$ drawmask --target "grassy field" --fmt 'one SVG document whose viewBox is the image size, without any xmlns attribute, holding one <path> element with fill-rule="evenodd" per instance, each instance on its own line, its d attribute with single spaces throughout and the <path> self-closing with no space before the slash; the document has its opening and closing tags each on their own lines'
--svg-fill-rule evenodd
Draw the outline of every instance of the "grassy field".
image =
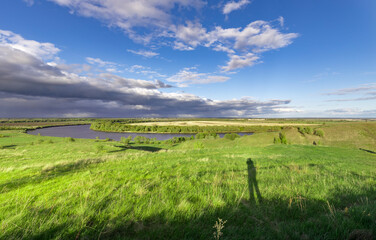
<svg viewBox="0 0 376 240">
<path fill-rule="evenodd" d="M 132 144 L 127 147 L 120 142 L 33 136 L 14 130 L 0 130 L 0 239 L 214 239 L 215 225 L 219 218 L 225 222 L 219 239 L 358 239 L 374 239 L 376 231 L 376 124 L 364 122 L 328 122 L 319 127 L 326 133 L 322 137 L 312 134 L 302 134 L 294 127 L 283 129 L 288 144 L 273 144 L 273 139 L 279 136 L 278 132 L 260 133 L 231 140 L 225 139 L 204 139 L 187 141 L 179 144 Z"/>
</svg>

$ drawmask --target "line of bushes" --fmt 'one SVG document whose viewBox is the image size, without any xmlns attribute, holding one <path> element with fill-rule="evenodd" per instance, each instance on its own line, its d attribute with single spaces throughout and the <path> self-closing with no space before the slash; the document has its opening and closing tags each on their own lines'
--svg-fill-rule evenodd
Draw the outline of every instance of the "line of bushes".
<svg viewBox="0 0 376 240">
<path fill-rule="evenodd" d="M 134 125 L 111 121 L 110 119 L 106 121 L 98 121 L 91 124 L 91 128 L 92 130 L 112 132 L 142 132 L 165 133 L 201 133 L 205 132 L 212 133 L 220 133 L 243 132 L 258 132 L 275 131 L 279 131 L 283 128 L 279 126 L 160 126 L 156 125 L 150 126 Z"/>
</svg>

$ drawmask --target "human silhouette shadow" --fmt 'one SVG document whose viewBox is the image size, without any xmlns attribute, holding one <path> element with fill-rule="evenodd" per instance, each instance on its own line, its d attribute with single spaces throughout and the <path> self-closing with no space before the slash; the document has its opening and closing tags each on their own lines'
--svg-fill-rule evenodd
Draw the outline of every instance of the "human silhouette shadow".
<svg viewBox="0 0 376 240">
<path fill-rule="evenodd" d="M 110 151 L 108 151 L 112 153 L 116 152 L 120 152 L 125 151 L 129 149 L 139 150 L 143 151 L 152 152 L 157 152 L 161 150 L 163 148 L 158 147 L 148 146 L 133 146 L 129 145 L 129 146 L 118 145 L 115 147 L 121 148 L 117 150 Z"/>
<path fill-rule="evenodd" d="M 255 195 L 256 194 L 258 202 L 260 203 L 262 202 L 262 198 L 258 185 L 256 177 L 256 169 L 252 160 L 250 158 L 247 159 L 248 171 L 248 185 L 250 198 L 249 202 L 254 203 L 256 202 Z"/>
<path fill-rule="evenodd" d="M 362 148 L 360 148 L 358 149 L 372 154 L 376 154 L 376 152 L 371 150 L 369 150 Z"/>
</svg>

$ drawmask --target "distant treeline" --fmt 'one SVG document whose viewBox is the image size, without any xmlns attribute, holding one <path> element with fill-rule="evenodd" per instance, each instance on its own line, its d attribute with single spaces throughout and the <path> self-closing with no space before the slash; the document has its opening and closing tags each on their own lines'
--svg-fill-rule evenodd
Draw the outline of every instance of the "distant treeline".
<svg viewBox="0 0 376 240">
<path fill-rule="evenodd" d="M 112 132 L 138 132 L 169 133 L 200 133 L 204 132 L 211 133 L 220 133 L 243 132 L 257 132 L 274 131 L 278 131 L 282 129 L 280 126 L 160 126 L 156 125 L 150 126 L 135 125 L 116 122 L 107 120 L 108 121 L 98 121 L 91 124 L 91 128 L 92 130 Z"/>
</svg>

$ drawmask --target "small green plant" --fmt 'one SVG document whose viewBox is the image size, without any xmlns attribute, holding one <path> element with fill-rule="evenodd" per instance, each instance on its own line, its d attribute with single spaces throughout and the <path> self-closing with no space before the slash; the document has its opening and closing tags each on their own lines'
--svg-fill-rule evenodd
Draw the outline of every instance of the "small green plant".
<svg viewBox="0 0 376 240">
<path fill-rule="evenodd" d="M 45 141 L 42 139 L 40 139 L 36 142 L 39 144 L 43 143 Z"/>
<path fill-rule="evenodd" d="M 230 134 L 225 134 L 224 137 L 225 139 L 234 140 L 235 140 L 235 139 L 240 137 L 238 134 L 234 133 L 228 133 Z"/>
<path fill-rule="evenodd" d="M 96 135 L 95 142 L 98 142 L 99 141 L 99 137 L 97 136 Z"/>
<path fill-rule="evenodd" d="M 324 137 L 324 131 L 320 129 L 315 129 L 314 134 L 315 135 L 320 137 Z"/>
<path fill-rule="evenodd" d="M 47 143 L 51 144 L 54 143 L 52 140 L 48 140 Z"/>
<path fill-rule="evenodd" d="M 39 134 L 38 132 L 37 136 L 41 136 L 40 132 Z"/>
<path fill-rule="evenodd" d="M 75 142 L 75 139 L 71 137 L 68 137 L 67 140 L 69 142 Z"/>
<path fill-rule="evenodd" d="M 282 132 L 280 132 L 279 135 L 280 140 L 281 144 L 287 144 L 287 142 L 286 135 Z"/>
<path fill-rule="evenodd" d="M 287 144 L 287 140 L 286 135 L 282 132 L 280 132 L 278 137 L 274 137 L 273 143 L 276 144 Z"/>
<path fill-rule="evenodd" d="M 126 146 L 128 146 L 131 140 L 132 140 L 132 136 L 128 136 L 127 138 L 123 137 L 121 137 L 121 142 Z"/>
<path fill-rule="evenodd" d="M 215 239 L 217 240 L 221 239 L 220 238 L 223 234 L 222 229 L 223 231 L 224 226 L 227 221 L 223 221 L 222 219 L 218 218 L 218 222 L 217 220 L 215 224 L 213 227 L 216 231 L 213 234 Z"/>
<path fill-rule="evenodd" d="M 134 139 L 134 141 L 136 144 L 140 144 L 141 142 L 141 136 L 136 136 Z"/>
<path fill-rule="evenodd" d="M 102 145 L 97 145 L 96 148 L 97 153 L 101 152 L 102 150 L 103 152 L 104 146 Z"/>
<path fill-rule="evenodd" d="M 312 134 L 313 132 L 312 128 L 310 127 L 298 127 L 297 130 L 298 128 L 298 132 L 304 135 L 307 134 Z"/>
<path fill-rule="evenodd" d="M 204 144 L 201 142 L 197 142 L 194 144 L 194 148 L 197 149 L 203 149 L 204 148 Z"/>
</svg>

